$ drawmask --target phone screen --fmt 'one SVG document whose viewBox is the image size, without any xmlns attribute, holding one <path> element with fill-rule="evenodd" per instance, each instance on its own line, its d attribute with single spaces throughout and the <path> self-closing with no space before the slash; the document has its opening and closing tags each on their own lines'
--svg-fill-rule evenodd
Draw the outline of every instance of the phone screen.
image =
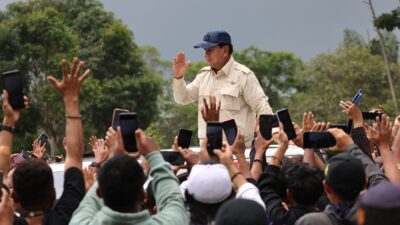
<svg viewBox="0 0 400 225">
<path fill-rule="evenodd" d="M 296 133 L 294 129 L 292 121 L 289 114 L 288 109 L 285 108 L 278 111 L 276 113 L 279 120 L 283 125 L 284 130 L 287 135 L 289 140 L 296 138 Z"/>
<path fill-rule="evenodd" d="M 178 146 L 186 149 L 190 147 L 191 140 L 193 132 L 190 130 L 184 129 L 180 129 L 178 135 Z"/>
<path fill-rule="evenodd" d="M 43 146 L 45 143 L 46 145 L 46 143 L 48 139 L 48 137 L 43 131 L 38 138 L 38 139 L 40 142 L 40 146 Z"/>
<path fill-rule="evenodd" d="M 222 123 L 222 126 L 229 145 L 233 145 L 236 139 L 237 133 L 237 127 L 234 119 L 233 119 L 226 121 Z"/>
<path fill-rule="evenodd" d="M 220 123 L 207 123 L 207 128 L 206 132 L 207 140 L 207 149 L 210 156 L 213 155 L 214 155 L 213 150 L 216 149 L 221 149 L 222 147 L 222 124 Z"/>
<path fill-rule="evenodd" d="M 119 121 L 119 114 L 126 112 L 130 112 L 128 110 L 124 109 L 115 108 L 113 112 L 112 122 L 111 126 L 115 131 L 120 124 Z"/>
<path fill-rule="evenodd" d="M 4 72 L 3 75 L 4 84 L 5 88 L 9 95 L 9 100 L 10 104 L 13 108 L 14 109 L 19 109 L 24 108 L 24 101 L 23 92 L 22 77 L 19 71 L 16 70 L 12 71 Z"/>
<path fill-rule="evenodd" d="M 334 137 L 333 137 L 331 133 L 322 131 L 323 132 L 305 132 L 303 137 L 304 139 L 304 148 L 326 148 L 331 147 L 336 145 L 336 141 Z"/>
<path fill-rule="evenodd" d="M 269 140 L 272 138 L 272 128 L 275 127 L 279 127 L 279 121 L 276 115 L 260 115 L 259 120 L 259 129 L 261 134 L 264 139 Z"/>
<path fill-rule="evenodd" d="M 383 113 L 381 112 L 362 112 L 363 118 L 365 120 L 375 120 L 377 116 L 378 118 L 379 116 L 380 121 Z"/>
<path fill-rule="evenodd" d="M 135 136 L 135 132 L 138 128 L 138 124 L 137 117 L 136 113 L 120 113 L 119 115 L 119 119 L 121 130 L 124 145 L 125 149 L 129 152 L 137 152 L 137 149 Z"/>
<path fill-rule="evenodd" d="M 184 165 L 185 161 L 181 153 L 180 152 L 168 151 L 160 151 L 165 161 L 169 162 L 172 165 Z"/>
</svg>

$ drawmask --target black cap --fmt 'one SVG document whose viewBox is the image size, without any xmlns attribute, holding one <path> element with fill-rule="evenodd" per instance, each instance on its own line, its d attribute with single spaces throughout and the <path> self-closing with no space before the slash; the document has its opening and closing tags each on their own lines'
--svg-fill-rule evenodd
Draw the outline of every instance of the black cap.
<svg viewBox="0 0 400 225">
<path fill-rule="evenodd" d="M 193 47 L 195 48 L 200 48 L 207 49 L 218 45 L 219 44 L 231 44 L 231 38 L 229 34 L 225 31 L 220 30 L 218 31 L 210 31 L 205 34 L 203 38 L 203 42 L 198 44 Z"/>
<path fill-rule="evenodd" d="M 215 218 L 215 224 L 218 225 L 227 225 L 225 224 L 234 225 L 250 224 L 253 225 L 267 225 L 267 219 L 265 209 L 259 204 L 252 200 L 244 199 L 234 199 L 226 202 L 220 207 Z"/>
<path fill-rule="evenodd" d="M 333 190 L 339 194 L 341 190 L 347 190 L 351 189 L 358 192 L 362 190 L 364 186 L 366 177 L 365 171 L 363 166 L 360 160 L 352 156 L 348 152 L 344 152 L 333 157 L 329 159 L 325 169 L 325 179 L 329 185 Z"/>
</svg>

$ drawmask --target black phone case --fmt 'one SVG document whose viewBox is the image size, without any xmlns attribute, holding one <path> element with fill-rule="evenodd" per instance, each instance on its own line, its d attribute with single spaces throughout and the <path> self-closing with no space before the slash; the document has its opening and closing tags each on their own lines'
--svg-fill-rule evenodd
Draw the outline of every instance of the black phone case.
<svg viewBox="0 0 400 225">
<path fill-rule="evenodd" d="M 178 135 L 178 146 L 184 148 L 189 148 L 191 143 L 191 140 L 193 132 L 190 130 L 184 129 L 180 129 Z"/>
<path fill-rule="evenodd" d="M 236 139 L 237 135 L 237 127 L 234 119 L 233 119 L 226 121 L 222 123 L 222 127 L 224 131 L 227 141 L 229 145 L 233 145 Z"/>
<path fill-rule="evenodd" d="M 334 137 L 333 137 L 331 133 L 322 131 L 323 132 L 305 132 L 303 138 L 304 149 L 305 148 L 326 148 L 331 147 L 336 145 L 336 141 Z"/>
<path fill-rule="evenodd" d="M 180 152 L 166 151 L 161 151 L 161 153 L 165 161 L 169 162 L 172 165 L 184 165 L 185 161 L 183 157 Z"/>
<path fill-rule="evenodd" d="M 3 78 L 4 86 L 7 91 L 9 95 L 9 102 L 13 109 L 20 109 L 25 107 L 24 104 L 24 98 L 22 81 L 22 77 L 19 71 L 17 70 L 13 71 L 4 72 L 3 74 Z"/>
<path fill-rule="evenodd" d="M 207 140 L 207 149 L 210 156 L 213 155 L 214 155 L 213 150 L 216 149 L 221 149 L 222 147 L 222 124 L 220 123 L 207 123 L 207 128 L 206 132 Z"/>
<path fill-rule="evenodd" d="M 363 119 L 366 120 L 375 120 L 377 116 L 381 121 L 381 117 L 383 113 L 379 112 L 362 112 Z"/>
<path fill-rule="evenodd" d="M 279 120 L 283 125 L 284 130 L 287 135 L 289 140 L 296 138 L 297 136 L 293 126 L 292 119 L 291 121 L 290 115 L 287 109 L 285 108 L 286 109 L 282 109 L 276 112 L 276 114 Z"/>
<path fill-rule="evenodd" d="M 260 115 L 259 120 L 259 129 L 261 134 L 264 139 L 269 140 L 272 138 L 272 128 L 275 127 L 279 127 L 279 123 L 278 119 L 276 115 Z"/>
<path fill-rule="evenodd" d="M 129 152 L 137 152 L 138 148 L 137 150 L 135 135 L 135 132 L 138 128 L 138 124 L 137 117 L 136 113 L 121 113 L 120 115 L 119 113 L 119 118 L 122 136 L 125 149 Z"/>
</svg>

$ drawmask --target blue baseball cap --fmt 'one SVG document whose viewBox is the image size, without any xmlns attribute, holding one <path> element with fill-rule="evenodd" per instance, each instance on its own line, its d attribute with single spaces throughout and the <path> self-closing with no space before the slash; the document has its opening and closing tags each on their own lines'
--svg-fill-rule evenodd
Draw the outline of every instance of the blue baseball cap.
<svg viewBox="0 0 400 225">
<path fill-rule="evenodd" d="M 200 48 L 207 49 L 218 45 L 219 44 L 231 44 L 231 38 L 229 34 L 225 31 L 220 30 L 218 31 L 210 31 L 205 34 L 203 38 L 203 42 L 198 44 L 193 47 L 195 48 Z"/>
</svg>

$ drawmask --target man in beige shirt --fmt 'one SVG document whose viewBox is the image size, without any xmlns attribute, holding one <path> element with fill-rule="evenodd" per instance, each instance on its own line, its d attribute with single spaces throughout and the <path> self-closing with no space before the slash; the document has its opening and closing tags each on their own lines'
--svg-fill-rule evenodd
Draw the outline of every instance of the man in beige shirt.
<svg viewBox="0 0 400 225">
<path fill-rule="evenodd" d="M 202 48 L 206 51 L 204 56 L 209 66 L 203 68 L 199 72 L 195 79 L 188 86 L 183 78 L 189 67 L 190 62 L 186 61 L 184 52 L 179 52 L 174 59 L 173 66 L 174 79 L 173 80 L 173 93 L 175 101 L 180 104 L 187 104 L 198 101 L 198 108 L 200 112 L 203 105 L 203 98 L 208 98 L 215 95 L 216 100 L 221 103 L 221 107 L 219 119 L 222 122 L 234 118 L 240 133 L 245 134 L 246 146 L 250 147 L 254 132 L 256 117 L 261 114 L 272 114 L 272 110 L 268 102 L 268 98 L 265 94 L 254 73 L 247 67 L 235 61 L 232 55 L 233 49 L 230 36 L 226 31 L 210 31 L 204 37 L 203 42 L 193 47 Z M 206 123 L 202 117 L 201 113 L 198 113 L 198 135 L 200 139 L 206 137 Z"/>
</svg>

